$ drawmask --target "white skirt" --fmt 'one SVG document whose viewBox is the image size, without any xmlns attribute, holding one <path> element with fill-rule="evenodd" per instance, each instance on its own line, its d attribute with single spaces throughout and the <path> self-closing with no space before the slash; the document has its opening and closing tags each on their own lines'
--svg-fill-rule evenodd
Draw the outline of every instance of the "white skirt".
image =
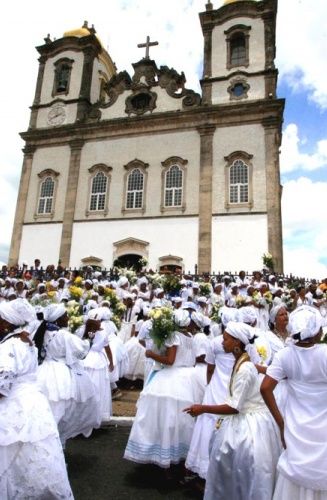
<svg viewBox="0 0 327 500">
<path fill-rule="evenodd" d="M 168 469 L 171 464 L 178 463 L 186 458 L 191 440 L 194 426 L 194 421 L 191 416 L 183 412 L 185 408 L 193 404 L 201 402 L 203 397 L 203 388 L 199 384 L 193 367 L 170 367 L 151 374 L 137 404 L 137 412 L 125 451 L 124 458 L 141 463 L 152 463 Z"/>
<path fill-rule="evenodd" d="M 95 387 L 96 395 L 95 394 L 96 400 L 98 420 L 98 427 L 100 426 L 102 421 L 109 421 L 112 413 L 112 407 L 111 390 L 108 363 L 108 359 L 104 351 L 96 352 L 98 351 L 90 351 L 83 362 L 85 370 L 89 376 Z"/>
<path fill-rule="evenodd" d="M 322 491 L 314 490 L 303 487 L 296 484 L 292 482 L 280 473 L 278 475 L 276 487 L 274 493 L 273 500 L 327 500 L 327 490 Z"/>
<path fill-rule="evenodd" d="M 134 381 L 134 380 L 141 379 L 143 380 L 144 376 L 145 359 L 145 348 L 141 345 L 136 337 L 132 337 L 127 341 L 125 345 L 127 350 L 129 361 L 129 365 L 128 372 L 124 375 L 126 379 Z"/>
</svg>

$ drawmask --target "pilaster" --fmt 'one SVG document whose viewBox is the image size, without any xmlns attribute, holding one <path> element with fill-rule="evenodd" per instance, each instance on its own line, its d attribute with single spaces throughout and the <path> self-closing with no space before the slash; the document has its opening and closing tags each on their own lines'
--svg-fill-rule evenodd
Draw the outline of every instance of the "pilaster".
<svg viewBox="0 0 327 500">
<path fill-rule="evenodd" d="M 42 55 L 39 59 L 39 65 L 37 81 L 35 95 L 33 105 L 31 109 L 31 114 L 29 126 L 31 128 L 35 128 L 36 126 L 38 109 L 36 107 L 40 104 L 41 98 L 41 94 L 44 76 L 45 67 L 47 59 L 47 57 Z"/>
<path fill-rule="evenodd" d="M 211 272 L 212 236 L 212 187 L 213 165 L 213 138 L 216 127 L 208 124 L 197 128 L 200 135 L 200 169 L 199 192 L 199 220 L 198 253 L 198 272 L 201 273 Z"/>
<path fill-rule="evenodd" d="M 84 55 L 84 59 L 82 77 L 80 93 L 79 97 L 80 101 L 78 104 L 77 115 L 77 120 L 82 122 L 84 118 L 90 104 L 90 98 L 92 79 L 94 60 L 96 55 L 96 51 L 93 47 L 87 46 L 83 51 Z"/>
<path fill-rule="evenodd" d="M 281 198 L 282 190 L 280 182 L 279 151 L 281 140 L 281 122 L 279 117 L 268 117 L 262 121 L 265 131 L 266 168 L 266 190 L 268 229 L 268 251 L 273 256 L 274 266 L 274 270 L 279 273 L 283 273 L 283 242 L 282 227 Z"/>
<path fill-rule="evenodd" d="M 76 139 L 70 142 L 71 154 L 67 183 L 67 187 L 64 213 L 59 258 L 64 268 L 69 266 L 71 247 L 73 226 L 75 210 L 79 174 L 80 166 L 81 152 L 85 141 L 80 139 Z"/>
<path fill-rule="evenodd" d="M 23 225 L 25 214 L 27 199 L 32 167 L 34 152 L 35 154 L 36 147 L 27 144 L 23 150 L 24 154 L 24 157 L 20 182 L 18 193 L 12 236 L 8 263 L 10 267 L 18 264 L 22 235 Z"/>
</svg>

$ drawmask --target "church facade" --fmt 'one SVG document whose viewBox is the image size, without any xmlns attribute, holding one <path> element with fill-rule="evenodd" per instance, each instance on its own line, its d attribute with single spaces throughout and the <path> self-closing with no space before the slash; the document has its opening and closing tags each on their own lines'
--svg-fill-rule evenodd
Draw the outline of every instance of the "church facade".
<svg viewBox="0 0 327 500">
<path fill-rule="evenodd" d="M 280 173 L 279 158 L 284 101 L 276 96 L 278 72 L 274 64 L 277 0 L 226 0 L 222 7 L 215 10 L 209 0 L 200 17 L 204 40 L 203 76 L 201 80 L 201 94 L 187 88 L 185 76 L 166 66 L 158 67 L 149 56 L 150 43 L 147 38 L 145 57 L 133 65 L 134 75 L 118 71 L 91 27 L 85 26 L 53 41 L 47 36 L 44 45 L 37 47 L 39 54 L 39 70 L 28 130 L 21 134 L 25 142 L 24 155 L 9 261 L 11 265 L 25 261 L 31 264 L 37 256 L 45 264 L 61 262 L 65 266 L 78 267 L 88 264 L 110 268 L 117 259 L 145 257 L 153 270 L 172 265 L 191 271 L 197 263 L 199 272 L 242 269 L 251 270 L 262 267 L 262 254 L 268 251 L 272 254 L 276 271 L 283 271 Z"/>
</svg>

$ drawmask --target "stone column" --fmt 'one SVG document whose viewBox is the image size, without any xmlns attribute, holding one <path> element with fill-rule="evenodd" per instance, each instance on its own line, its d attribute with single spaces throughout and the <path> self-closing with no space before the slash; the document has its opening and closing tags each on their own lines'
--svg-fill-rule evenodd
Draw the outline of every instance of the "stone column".
<svg viewBox="0 0 327 500">
<path fill-rule="evenodd" d="M 279 150 L 281 139 L 281 121 L 279 117 L 268 117 L 263 120 L 263 124 L 265 131 L 266 169 L 266 192 L 267 208 L 268 230 L 268 251 L 272 254 L 274 263 L 274 270 L 279 273 L 283 273 L 283 242 L 282 227 L 281 198 L 282 190 L 280 182 L 279 154 Z"/>
<path fill-rule="evenodd" d="M 34 153 L 36 149 L 36 147 L 27 144 L 23 150 L 24 156 L 17 201 L 13 229 L 8 263 L 10 267 L 18 264 L 22 235 L 23 225 L 25 214 L 27 199 L 32 167 Z"/>
<path fill-rule="evenodd" d="M 39 59 L 39 67 L 36 88 L 35 95 L 30 118 L 29 128 L 36 128 L 37 116 L 38 111 L 37 107 L 40 103 L 41 99 L 41 94 L 43 82 L 45 67 L 46 62 L 47 58 L 46 56 L 41 56 Z"/>
<path fill-rule="evenodd" d="M 70 264 L 70 256 L 72 239 L 72 235 L 74 218 L 78 183 L 80 165 L 81 151 L 85 140 L 77 139 L 70 142 L 71 152 L 69 170 L 68 174 L 66 195 L 61 240 L 59 258 L 63 267 L 68 267 Z"/>
<path fill-rule="evenodd" d="M 198 250 L 198 273 L 211 272 L 212 233 L 212 186 L 213 164 L 213 138 L 216 127 L 208 124 L 197 128 L 200 135 L 200 169 L 199 192 L 199 227 Z"/>
</svg>

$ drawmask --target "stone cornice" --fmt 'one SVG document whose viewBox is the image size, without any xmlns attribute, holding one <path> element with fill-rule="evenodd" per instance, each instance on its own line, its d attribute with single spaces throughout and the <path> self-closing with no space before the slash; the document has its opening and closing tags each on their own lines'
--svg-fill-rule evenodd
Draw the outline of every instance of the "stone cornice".
<svg viewBox="0 0 327 500">
<path fill-rule="evenodd" d="M 76 123 L 55 128 L 29 130 L 20 134 L 22 139 L 38 147 L 51 145 L 56 146 L 69 144 L 73 139 L 78 138 L 86 141 L 107 139 L 111 137 L 124 137 L 140 135 L 190 130 L 195 130 L 202 126 L 211 125 L 216 127 L 229 126 L 234 126 L 251 123 L 262 123 L 263 118 L 273 116 L 281 124 L 283 114 L 285 99 L 263 99 L 232 104 L 203 106 L 183 111 L 172 111 L 142 116 L 142 127 L 140 127 L 140 117 L 128 117 L 89 123 Z"/>
<path fill-rule="evenodd" d="M 237 70 L 232 72 L 227 75 L 219 77 L 206 78 L 201 80 L 200 83 L 206 83 L 210 82 L 210 83 L 223 81 L 227 81 L 236 76 L 256 77 L 265 76 L 274 74 L 278 75 L 278 70 L 276 69 L 270 69 L 270 68 L 265 70 L 254 72 L 249 72 L 242 70 Z"/>
<path fill-rule="evenodd" d="M 93 33 L 88 36 L 82 37 L 80 38 L 72 36 L 64 37 L 49 43 L 36 47 L 41 56 L 48 58 L 56 56 L 58 54 L 68 50 L 81 52 L 87 50 L 94 50 L 95 55 L 99 54 L 102 50 L 101 44 L 97 38 Z"/>
</svg>

